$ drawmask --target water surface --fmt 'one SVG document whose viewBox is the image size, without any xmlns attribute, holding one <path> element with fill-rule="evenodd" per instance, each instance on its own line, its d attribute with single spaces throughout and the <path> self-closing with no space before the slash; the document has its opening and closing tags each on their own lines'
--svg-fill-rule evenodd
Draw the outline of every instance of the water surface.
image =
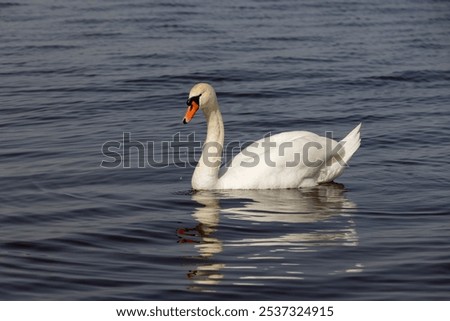
<svg viewBox="0 0 450 321">
<path fill-rule="evenodd" d="M 79 2 L 44 0 L 0 3 L 0 111 L 0 202 L 0 299 L 7 300 L 251 300 L 450 300 L 449 128 L 450 78 L 450 7 L 447 1 L 281 1 L 101 1 Z M 198 81 L 211 82 L 217 90 L 225 121 L 226 141 L 246 142 L 259 139 L 269 132 L 308 130 L 321 134 L 331 131 L 338 140 L 362 121 L 362 145 L 337 183 L 303 190 L 193 193 L 189 190 L 193 166 L 181 166 L 193 154 L 172 155 L 167 165 L 140 168 L 137 148 L 132 149 L 130 168 L 101 168 L 103 143 L 122 140 L 124 133 L 130 133 L 132 142 L 153 142 L 157 149 L 149 155 L 157 161 L 166 155 L 161 141 L 172 141 L 177 134 L 185 141 L 192 132 L 200 142 L 205 134 L 205 121 L 199 117 L 185 127 L 181 122 L 189 89 Z"/>
</svg>

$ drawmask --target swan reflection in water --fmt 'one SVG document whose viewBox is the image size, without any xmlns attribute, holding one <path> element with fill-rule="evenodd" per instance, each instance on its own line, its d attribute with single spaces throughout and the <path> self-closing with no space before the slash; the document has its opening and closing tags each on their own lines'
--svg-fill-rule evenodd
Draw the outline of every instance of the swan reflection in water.
<svg viewBox="0 0 450 321">
<path fill-rule="evenodd" d="M 302 269 L 306 268 L 302 262 L 301 253 L 318 252 L 325 248 L 340 246 L 353 247 L 358 245 L 358 238 L 351 214 L 356 205 L 345 197 L 343 185 L 332 183 L 311 188 L 284 190 L 249 190 L 203 191 L 194 193 L 191 198 L 199 204 L 192 215 L 198 224 L 191 228 L 181 228 L 177 231 L 180 243 L 193 243 L 198 253 L 198 266 L 188 272 L 188 277 L 197 285 L 214 285 L 223 281 L 225 270 L 240 270 L 239 281 L 234 280 L 232 284 L 249 284 L 258 285 L 257 281 L 273 279 L 302 279 L 308 276 Z M 351 264 L 326 273 L 358 272 L 362 271 L 362 264 Z M 265 267 L 264 272 L 258 271 L 258 264 L 263 261 L 278 262 L 272 269 Z"/>
</svg>

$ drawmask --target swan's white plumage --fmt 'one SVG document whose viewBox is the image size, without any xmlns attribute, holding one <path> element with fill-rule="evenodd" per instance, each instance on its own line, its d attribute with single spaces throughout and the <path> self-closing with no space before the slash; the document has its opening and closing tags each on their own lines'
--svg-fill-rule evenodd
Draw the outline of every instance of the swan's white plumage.
<svg viewBox="0 0 450 321">
<path fill-rule="evenodd" d="M 330 182 L 342 174 L 349 160 L 360 146 L 360 124 L 355 128 L 340 142 L 305 131 L 297 131 L 285 132 L 261 139 L 246 147 L 225 166 L 220 169 L 220 163 L 224 139 L 224 128 L 214 88 L 207 84 L 201 83 L 194 86 L 191 91 L 189 97 L 199 96 L 199 106 L 206 118 L 208 128 L 203 152 L 192 178 L 192 187 L 197 190 L 232 189 L 273 189 L 296 188 L 316 185 L 321 183 Z"/>
</svg>

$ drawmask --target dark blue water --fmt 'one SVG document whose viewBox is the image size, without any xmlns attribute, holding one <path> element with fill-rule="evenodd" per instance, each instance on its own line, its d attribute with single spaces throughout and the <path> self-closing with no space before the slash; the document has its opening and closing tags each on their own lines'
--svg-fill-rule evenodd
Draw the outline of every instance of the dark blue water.
<svg viewBox="0 0 450 321">
<path fill-rule="evenodd" d="M 302 299 L 363 300 L 450 300 L 450 152 L 450 5 L 448 1 L 222 1 L 41 1 L 0 2 L 0 227 L 0 300 L 154 300 Z M 138 167 L 140 158 L 162 160 L 168 154 L 161 142 L 173 140 L 177 132 L 184 141 L 195 131 L 197 141 L 205 136 L 205 123 L 201 115 L 188 125 L 181 125 L 187 94 L 194 82 L 209 81 L 217 90 L 225 121 L 226 141 L 242 142 L 259 139 L 269 132 L 308 130 L 321 134 L 331 131 L 338 140 L 362 121 L 362 145 L 337 183 L 304 190 L 193 193 L 189 190 L 193 166 L 182 167 L 184 158 L 194 156 L 192 150 L 186 154 L 172 154 L 166 165 Z M 144 155 L 132 147 L 130 168 L 101 168 L 101 162 L 112 160 L 101 153 L 104 142 L 122 140 L 124 133 L 130 133 L 132 142 L 154 142 L 155 151 Z"/>
</svg>

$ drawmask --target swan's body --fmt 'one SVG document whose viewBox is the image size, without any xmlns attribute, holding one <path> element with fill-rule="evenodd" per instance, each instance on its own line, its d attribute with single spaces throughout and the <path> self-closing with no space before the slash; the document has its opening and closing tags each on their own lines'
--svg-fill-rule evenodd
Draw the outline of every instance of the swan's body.
<svg viewBox="0 0 450 321">
<path fill-rule="evenodd" d="M 354 129 L 340 142 L 305 131 L 297 131 L 285 132 L 261 139 L 248 146 L 237 155 L 225 167 L 220 167 L 224 142 L 224 127 L 216 95 L 213 87 L 203 82 L 194 86 L 191 91 L 188 100 L 188 108 L 183 122 L 186 123 L 190 121 L 198 109 L 202 110 L 207 121 L 207 135 L 202 153 L 192 178 L 192 186 L 194 190 L 237 189 L 280 189 L 306 187 L 332 181 L 341 175 L 349 160 L 360 145 L 360 124 Z"/>
</svg>

